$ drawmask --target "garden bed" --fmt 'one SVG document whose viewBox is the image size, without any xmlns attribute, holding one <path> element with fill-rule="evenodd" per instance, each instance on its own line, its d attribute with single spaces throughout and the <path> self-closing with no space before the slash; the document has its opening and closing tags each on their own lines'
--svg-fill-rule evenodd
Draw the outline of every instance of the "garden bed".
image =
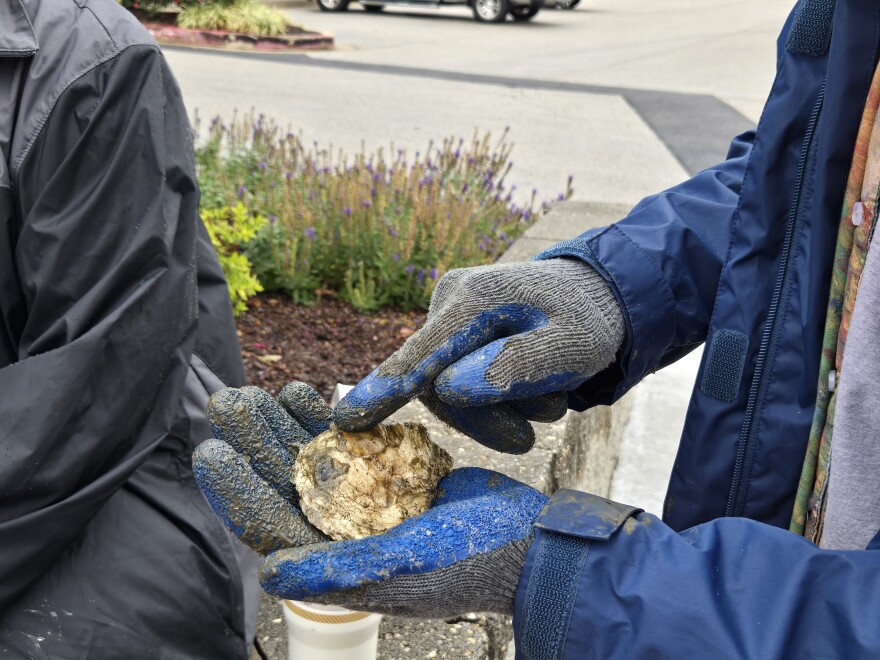
<svg viewBox="0 0 880 660">
<path fill-rule="evenodd" d="M 354 384 L 372 371 L 424 323 L 425 313 L 382 310 L 369 314 L 359 313 L 344 302 L 333 298 L 325 298 L 312 306 L 293 303 L 286 295 L 262 294 L 249 301 L 249 309 L 236 320 L 248 382 L 276 394 L 288 381 L 301 380 L 316 388 L 329 401 L 337 382 Z"/>
<path fill-rule="evenodd" d="M 310 31 L 294 26 L 288 27 L 288 34 L 275 36 L 264 36 L 218 30 L 205 30 L 184 28 L 173 25 L 145 21 L 144 26 L 158 43 L 170 45 L 268 52 L 332 49 L 334 44 L 333 35 Z"/>
</svg>

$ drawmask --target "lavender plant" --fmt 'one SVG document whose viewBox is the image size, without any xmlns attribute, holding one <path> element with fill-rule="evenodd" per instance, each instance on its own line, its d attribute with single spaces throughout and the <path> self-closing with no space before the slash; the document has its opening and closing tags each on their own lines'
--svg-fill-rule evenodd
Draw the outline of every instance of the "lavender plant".
<svg viewBox="0 0 880 660">
<path fill-rule="evenodd" d="M 538 203 L 535 190 L 526 205 L 518 204 L 506 179 L 512 165 L 507 130 L 494 141 L 490 134 L 476 135 L 470 140 L 448 138 L 412 156 L 395 148 L 368 153 L 364 149 L 352 157 L 316 143 L 307 146 L 299 135 L 286 131 L 261 115 L 236 118 L 227 126 L 218 117 L 211 121 L 196 151 L 203 208 L 227 207 L 242 203 L 253 213 L 270 220 L 243 248 L 265 290 L 282 290 L 299 302 L 311 302 L 317 294 L 335 293 L 363 312 L 392 305 L 403 309 L 426 308 L 437 279 L 450 269 L 494 262 L 550 203 Z M 571 179 L 557 199 L 566 199 L 572 194 Z"/>
</svg>

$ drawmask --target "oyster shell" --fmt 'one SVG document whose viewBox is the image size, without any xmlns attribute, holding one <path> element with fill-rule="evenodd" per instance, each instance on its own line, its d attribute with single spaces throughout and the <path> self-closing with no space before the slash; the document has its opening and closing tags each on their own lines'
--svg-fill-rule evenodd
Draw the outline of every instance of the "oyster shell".
<svg viewBox="0 0 880 660">
<path fill-rule="evenodd" d="M 300 508 L 311 523 L 334 540 L 356 539 L 381 533 L 407 519 L 426 511 L 433 500 L 438 482 L 452 469 L 452 460 L 447 452 L 432 442 L 423 426 L 410 423 L 381 424 L 367 432 L 347 433 L 334 427 L 316 437 L 298 453 L 294 466 L 292 480 L 300 496 Z"/>
</svg>

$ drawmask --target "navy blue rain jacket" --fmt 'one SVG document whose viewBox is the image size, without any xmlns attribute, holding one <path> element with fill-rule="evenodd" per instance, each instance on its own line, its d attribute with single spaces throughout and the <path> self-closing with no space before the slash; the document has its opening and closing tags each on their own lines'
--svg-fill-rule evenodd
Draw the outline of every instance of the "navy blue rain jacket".
<svg viewBox="0 0 880 660">
<path fill-rule="evenodd" d="M 735 138 L 726 161 L 663 193 L 643 200 L 623 221 L 556 246 L 540 257 L 579 257 L 605 274 L 626 314 L 628 340 L 620 361 L 573 392 L 569 405 L 578 409 L 615 401 L 648 374 L 671 363 L 705 342 L 706 346 L 665 502 L 664 520 L 571 492 L 555 497 L 540 519 L 518 593 L 515 623 L 520 658 L 659 658 L 880 657 L 880 552 L 826 552 L 787 531 L 813 414 L 833 255 L 850 163 L 880 44 L 880 1 L 860 0 L 801 0 L 787 21 L 778 44 L 777 75 L 757 130 Z"/>
</svg>

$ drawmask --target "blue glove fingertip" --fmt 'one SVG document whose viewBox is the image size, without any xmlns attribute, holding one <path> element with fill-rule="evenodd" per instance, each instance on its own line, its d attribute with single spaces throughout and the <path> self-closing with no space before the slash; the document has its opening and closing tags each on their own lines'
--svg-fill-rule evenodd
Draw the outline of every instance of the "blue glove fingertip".
<svg viewBox="0 0 880 660">
<path fill-rule="evenodd" d="M 192 456 L 192 468 L 196 482 L 212 509 L 230 531 L 239 538 L 245 530 L 244 524 L 233 516 L 228 495 L 228 484 L 238 481 L 246 466 L 236 451 L 225 442 L 215 439 L 209 439 L 199 444 L 195 449 Z"/>
<path fill-rule="evenodd" d="M 294 381 L 284 386 L 279 395 L 279 402 L 312 437 L 316 436 L 328 430 L 332 419 L 332 410 L 317 391 L 305 383 L 298 381 Z"/>
</svg>

